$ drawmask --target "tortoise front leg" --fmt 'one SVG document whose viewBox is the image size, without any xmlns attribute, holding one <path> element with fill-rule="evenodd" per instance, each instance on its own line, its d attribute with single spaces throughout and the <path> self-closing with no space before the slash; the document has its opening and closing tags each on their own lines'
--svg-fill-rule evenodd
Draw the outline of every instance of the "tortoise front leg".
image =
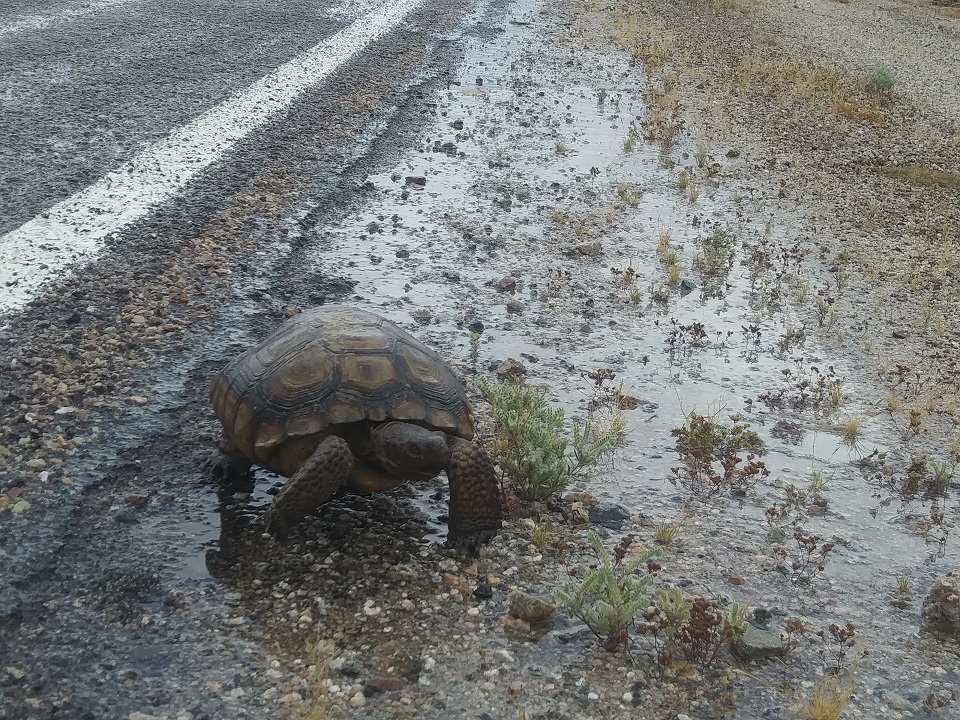
<svg viewBox="0 0 960 720">
<path fill-rule="evenodd" d="M 502 508 L 495 468 L 487 453 L 478 445 L 460 438 L 452 437 L 448 440 L 451 456 L 447 472 L 450 490 L 448 544 L 460 552 L 466 551 L 473 552 L 493 538 L 502 525 Z"/>
<path fill-rule="evenodd" d="M 337 436 L 327 436 L 303 465 L 287 482 L 266 513 L 266 531 L 282 540 L 286 538 L 290 530 L 298 524 L 335 493 L 350 477 L 354 464 L 354 458 L 346 440 Z"/>
<path fill-rule="evenodd" d="M 224 434 L 218 444 L 218 449 L 209 452 L 202 464 L 203 470 L 211 475 L 219 482 L 226 485 L 235 482 L 247 479 L 249 477 L 252 464 L 250 460 L 242 454 Z"/>
</svg>

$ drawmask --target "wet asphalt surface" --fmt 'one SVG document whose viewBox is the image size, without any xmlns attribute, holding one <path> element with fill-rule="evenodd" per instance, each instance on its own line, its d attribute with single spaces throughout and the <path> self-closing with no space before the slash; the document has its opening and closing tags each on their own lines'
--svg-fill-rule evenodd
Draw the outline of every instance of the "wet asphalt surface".
<svg viewBox="0 0 960 720">
<path fill-rule="evenodd" d="M 361 3 L 344 10 L 332 3 L 316 0 L 277 3 L 164 0 L 110 4 L 84 14 L 81 10 L 97 3 L 6 3 L 0 14 L 0 202 L 0 234 L 9 231 L 50 206 L 90 184 L 156 140 L 214 106 L 274 68 L 341 29 L 366 9 Z"/>
<path fill-rule="evenodd" d="M 199 469 L 217 434 L 206 400 L 208 376 L 219 363 L 281 320 L 287 307 L 346 297 L 353 285 L 335 276 L 297 273 L 274 247 L 288 235 L 292 206 L 308 196 L 318 205 L 309 222 L 319 222 L 327 206 L 338 213 L 363 194 L 368 139 L 390 125 L 380 152 L 401 147 L 409 127 L 397 109 L 416 102 L 419 88 L 442 82 L 456 58 L 462 3 L 431 4 L 317 90 L 303 95 L 286 116 L 241 144 L 229 157 L 190 185 L 180 198 L 114 240 L 103 257 L 30 303 L 24 312 L 6 316 L 0 335 L 0 392 L 3 402 L 0 483 L 5 493 L 30 503 L 27 514 L 5 513 L 0 523 L 0 667 L 10 668 L 0 682 L 0 717 L 121 718 L 156 708 L 197 718 L 263 716 L 256 699 L 245 698 L 235 678 L 264 676 L 263 651 L 204 612 L 169 623 L 185 603 L 163 588 L 210 574 L 202 544 L 218 535 L 217 493 Z M 0 126 L 0 232 L 7 231 L 86 185 L 148 144 L 370 9 L 363 5 L 228 3 L 122 3 L 48 26 L 1 35 Z M 6 4 L 0 28 L 65 6 Z M 147 504 L 159 514 L 141 525 L 139 512 Z"/>
</svg>

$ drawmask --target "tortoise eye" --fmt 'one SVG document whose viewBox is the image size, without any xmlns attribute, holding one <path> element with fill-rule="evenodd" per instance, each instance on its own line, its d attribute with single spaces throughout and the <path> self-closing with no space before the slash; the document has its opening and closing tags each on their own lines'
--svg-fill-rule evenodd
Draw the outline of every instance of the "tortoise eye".
<svg viewBox="0 0 960 720">
<path fill-rule="evenodd" d="M 421 457 L 423 454 L 422 448 L 417 443 L 412 443 L 408 445 L 408 451 L 412 456 L 417 457 Z"/>
</svg>

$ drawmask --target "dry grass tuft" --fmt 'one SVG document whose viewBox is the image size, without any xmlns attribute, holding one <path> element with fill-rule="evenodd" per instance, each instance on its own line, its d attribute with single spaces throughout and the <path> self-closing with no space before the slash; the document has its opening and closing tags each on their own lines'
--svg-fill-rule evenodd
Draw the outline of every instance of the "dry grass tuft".
<svg viewBox="0 0 960 720">
<path fill-rule="evenodd" d="M 884 121 L 884 117 L 881 112 L 873 108 L 862 106 L 856 103 L 838 100 L 835 106 L 836 112 L 841 115 L 855 121 L 867 121 L 880 126 Z"/>
<path fill-rule="evenodd" d="M 301 720 L 327 720 L 329 713 L 329 680 L 330 666 L 335 653 L 335 646 L 330 640 L 319 639 L 307 645 L 307 659 L 308 665 L 304 673 L 305 688 L 304 699 L 298 708 Z"/>
<path fill-rule="evenodd" d="M 838 720 L 849 702 L 854 688 L 852 676 L 846 677 L 828 676 L 823 677 L 815 686 L 812 697 L 804 703 L 800 710 L 801 716 L 807 720 Z"/>
<path fill-rule="evenodd" d="M 907 165 L 905 166 L 887 166 L 880 168 L 881 174 L 896 180 L 912 185 L 922 187 L 940 186 L 949 189 L 960 190 L 960 173 L 937 170 L 923 165 Z"/>
</svg>

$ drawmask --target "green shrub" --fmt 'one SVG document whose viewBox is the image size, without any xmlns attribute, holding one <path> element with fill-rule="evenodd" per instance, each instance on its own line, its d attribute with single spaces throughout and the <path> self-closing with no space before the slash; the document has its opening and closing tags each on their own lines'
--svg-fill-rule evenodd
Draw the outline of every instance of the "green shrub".
<svg viewBox="0 0 960 720">
<path fill-rule="evenodd" d="M 493 427 L 493 453 L 514 492 L 523 500 L 538 500 L 565 489 L 584 468 L 597 464 L 605 454 L 611 452 L 621 437 L 615 428 L 601 430 L 589 422 L 573 425 L 572 438 L 565 437 L 564 410 L 551 407 L 544 391 L 514 382 L 491 383 L 481 378 L 476 382 L 480 393 L 489 404 Z"/>
<path fill-rule="evenodd" d="M 555 591 L 554 596 L 576 617 L 583 621 L 603 643 L 607 650 L 615 651 L 621 646 L 627 647 L 629 639 L 628 633 L 638 612 L 647 608 L 650 603 L 649 587 L 653 580 L 653 575 L 647 574 L 641 576 L 633 574 L 640 568 L 645 567 L 659 552 L 650 551 L 624 563 L 632 538 L 624 537 L 610 556 L 596 532 L 589 532 L 588 537 L 600 563 L 588 571 L 581 582 L 571 581 Z"/>
<path fill-rule="evenodd" d="M 883 93 L 891 93 L 896 82 L 896 76 L 893 70 L 888 66 L 884 64 L 879 64 L 872 72 L 870 76 L 871 85 L 876 92 Z"/>
<path fill-rule="evenodd" d="M 671 434 L 677 438 L 684 461 L 684 466 L 671 468 L 676 480 L 696 494 L 709 496 L 725 490 L 739 490 L 748 487 L 760 479 L 770 475 L 764 463 L 755 456 L 764 455 L 765 446 L 758 434 L 743 423 L 735 423 L 729 426 L 720 421 L 717 415 L 707 416 L 690 413 L 684 425 L 672 430 Z"/>
</svg>

